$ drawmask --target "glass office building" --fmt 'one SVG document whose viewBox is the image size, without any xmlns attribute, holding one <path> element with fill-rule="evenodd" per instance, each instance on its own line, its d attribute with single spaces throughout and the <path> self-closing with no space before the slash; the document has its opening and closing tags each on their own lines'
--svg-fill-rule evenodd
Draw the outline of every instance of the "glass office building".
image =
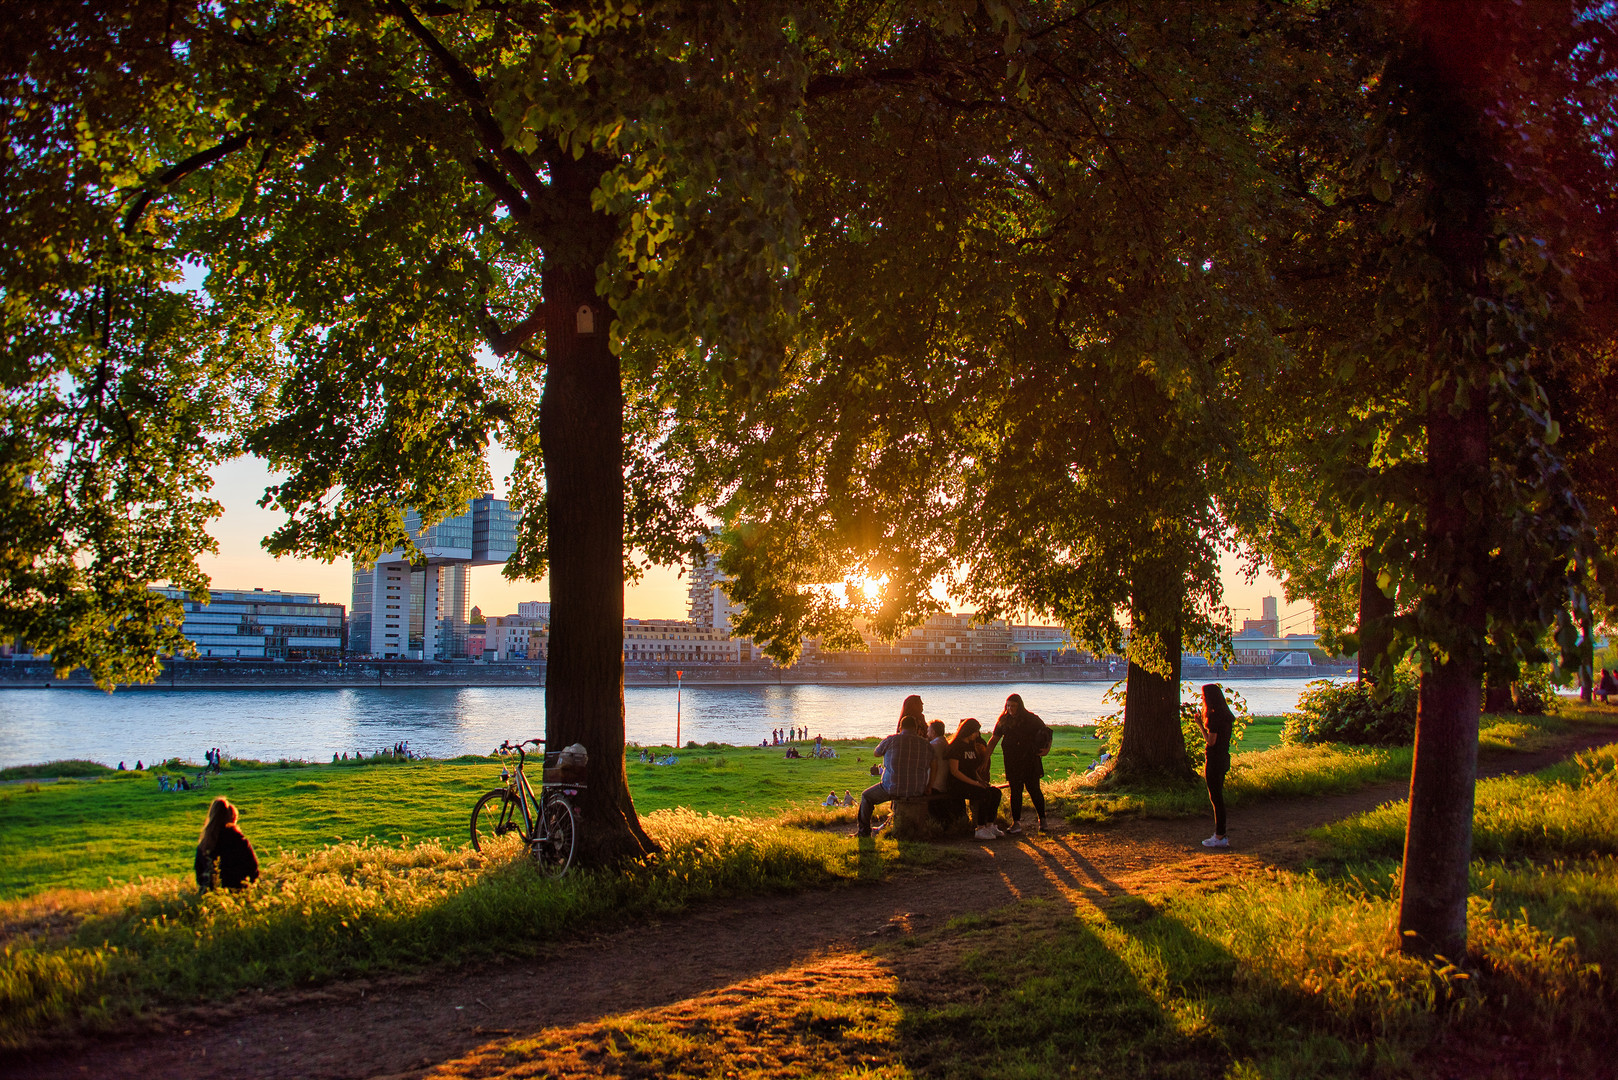
<svg viewBox="0 0 1618 1080">
<path fill-rule="evenodd" d="M 318 595 L 262 590 L 213 590 L 207 603 L 191 600 L 187 591 L 165 588 L 154 590 L 181 602 L 184 612 L 183 632 L 202 658 L 244 658 L 294 660 L 313 659 L 340 660 L 344 651 L 344 606 L 339 603 L 322 603 Z"/>
</svg>

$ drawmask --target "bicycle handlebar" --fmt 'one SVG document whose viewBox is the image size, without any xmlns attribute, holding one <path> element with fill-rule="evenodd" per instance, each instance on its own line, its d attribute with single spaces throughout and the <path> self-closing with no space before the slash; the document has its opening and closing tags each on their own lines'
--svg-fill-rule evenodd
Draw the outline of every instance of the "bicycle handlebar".
<svg viewBox="0 0 1618 1080">
<path fill-rule="evenodd" d="M 523 753 L 523 748 L 530 744 L 544 746 L 545 740 L 537 738 L 533 738 L 513 744 L 508 740 L 504 741 L 496 749 L 496 754 L 507 754 L 514 752 Z"/>
</svg>

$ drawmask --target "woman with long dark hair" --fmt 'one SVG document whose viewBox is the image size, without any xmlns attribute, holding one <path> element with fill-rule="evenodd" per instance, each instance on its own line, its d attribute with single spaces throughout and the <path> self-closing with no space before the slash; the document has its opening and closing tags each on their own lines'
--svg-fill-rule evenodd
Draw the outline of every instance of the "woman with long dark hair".
<svg viewBox="0 0 1618 1080">
<path fill-rule="evenodd" d="M 1027 710 L 1020 695 L 1013 693 L 1007 697 L 1004 708 L 996 722 L 992 736 L 988 743 L 988 753 L 992 755 L 994 748 L 1003 742 L 1003 766 L 1010 794 L 1010 827 L 1005 831 L 1010 834 L 1021 833 L 1022 796 L 1025 787 L 1038 818 L 1038 829 L 1046 832 L 1045 802 L 1040 783 L 1043 776 L 1043 755 L 1051 745 L 1050 730 L 1039 716 Z"/>
<path fill-rule="evenodd" d="M 906 717 L 913 716 L 920 722 L 921 729 L 925 731 L 926 727 L 923 709 L 923 700 L 919 695 L 911 694 L 904 699 L 902 705 L 898 723 L 896 727 L 896 732 L 903 729 Z"/>
<path fill-rule="evenodd" d="M 194 871 L 199 889 L 205 891 L 218 886 L 233 890 L 242 888 L 259 877 L 258 860 L 251 844 L 237 825 L 238 810 L 223 796 L 213 799 L 195 854 Z"/>
<path fill-rule="evenodd" d="M 1202 687 L 1203 703 L 1200 717 L 1206 740 L 1205 763 L 1205 778 L 1214 814 L 1214 834 L 1202 842 L 1206 848 L 1228 848 L 1226 809 L 1223 792 L 1224 782 L 1230 766 L 1230 743 L 1233 735 L 1234 717 L 1219 684 L 1206 684 Z"/>
<path fill-rule="evenodd" d="M 949 769 L 948 792 L 952 796 L 966 799 L 971 807 L 975 838 L 982 840 L 995 839 L 1003 835 L 994 823 L 1002 794 L 989 780 L 989 747 L 982 737 L 980 723 L 974 717 L 961 720 L 945 752 L 945 758 Z"/>
</svg>

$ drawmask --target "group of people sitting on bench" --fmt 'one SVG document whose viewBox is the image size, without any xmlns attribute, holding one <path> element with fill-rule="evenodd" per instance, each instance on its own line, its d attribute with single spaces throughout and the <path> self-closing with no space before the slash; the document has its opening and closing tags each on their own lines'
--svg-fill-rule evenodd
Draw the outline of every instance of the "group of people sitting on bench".
<svg viewBox="0 0 1618 1080">
<path fill-rule="evenodd" d="M 942 721 L 926 722 L 921 697 L 912 694 L 903 701 L 897 732 L 881 741 L 874 752 L 882 758 L 881 781 L 862 793 L 858 815 L 858 836 L 870 837 L 875 806 L 897 799 L 927 797 L 934 816 L 945 822 L 961 816 L 963 803 L 969 807 L 975 839 L 988 840 L 1021 832 L 1022 799 L 1025 789 L 1037 815 L 1039 830 L 1045 831 L 1045 803 L 1039 780 L 1044 776 L 1042 758 L 1051 746 L 1051 731 L 1038 716 L 1027 710 L 1019 694 L 1010 694 L 988 740 L 984 739 L 981 724 L 974 717 L 960 720 L 952 737 Z M 990 763 L 995 746 L 1003 746 L 1003 764 L 1010 794 L 1010 828 L 1002 830 L 995 824 L 1003 792 L 991 782 Z"/>
</svg>

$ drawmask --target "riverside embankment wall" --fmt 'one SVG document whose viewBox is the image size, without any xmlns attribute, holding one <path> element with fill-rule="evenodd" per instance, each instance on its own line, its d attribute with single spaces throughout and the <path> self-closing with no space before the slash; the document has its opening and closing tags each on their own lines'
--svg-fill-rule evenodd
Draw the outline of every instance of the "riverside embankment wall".
<svg viewBox="0 0 1618 1080">
<path fill-rule="evenodd" d="M 174 690 L 400 688 L 453 688 L 545 685 L 544 662 L 444 663 L 371 661 L 291 662 L 201 660 L 169 662 L 155 683 L 119 689 Z M 1111 670 L 1104 664 L 839 665 L 809 662 L 786 670 L 763 664 L 687 664 L 681 665 L 625 665 L 625 684 L 631 687 L 670 686 L 831 685 L 894 685 L 1069 682 L 1113 682 L 1123 677 L 1123 668 Z M 0 660 L 0 689 L 95 689 L 87 672 L 76 671 L 67 679 L 56 679 L 49 663 L 30 659 Z M 1182 675 L 1186 680 L 1262 678 L 1317 678 L 1352 673 L 1352 666 L 1320 665 L 1312 667 L 1243 665 L 1224 671 L 1188 666 Z"/>
</svg>

